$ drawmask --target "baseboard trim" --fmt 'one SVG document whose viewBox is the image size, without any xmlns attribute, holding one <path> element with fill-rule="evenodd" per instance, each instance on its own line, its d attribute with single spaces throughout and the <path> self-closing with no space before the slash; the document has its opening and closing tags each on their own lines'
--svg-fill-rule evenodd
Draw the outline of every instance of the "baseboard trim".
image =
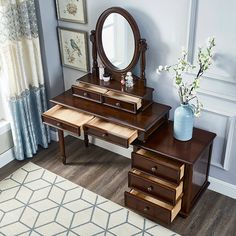
<svg viewBox="0 0 236 236">
<path fill-rule="evenodd" d="M 5 152 L 0 155 L 0 168 L 1 168 L 9 163 L 15 159 L 14 156 L 13 148 L 9 149 L 9 150 Z"/>
<path fill-rule="evenodd" d="M 207 188 L 213 191 L 217 192 L 223 195 L 230 197 L 234 199 L 236 199 L 236 185 L 230 184 L 221 180 L 217 179 L 213 177 L 209 177 L 210 184 L 211 185 Z"/>
</svg>

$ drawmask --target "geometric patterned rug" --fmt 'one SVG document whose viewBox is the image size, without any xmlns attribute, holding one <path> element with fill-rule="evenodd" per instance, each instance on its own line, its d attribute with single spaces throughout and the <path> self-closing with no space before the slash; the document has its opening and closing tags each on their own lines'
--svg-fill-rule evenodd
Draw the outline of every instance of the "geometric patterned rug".
<svg viewBox="0 0 236 236">
<path fill-rule="evenodd" d="M 13 235 L 24 236 L 47 236 L 51 235 L 64 236 L 74 236 L 78 235 L 83 236 L 115 236 L 113 235 L 126 236 L 132 235 L 139 236 L 167 236 L 173 236 L 177 234 L 161 226 L 138 215 L 133 212 L 63 178 L 30 162 L 0 182 L 0 235 L 13 236 Z"/>
</svg>

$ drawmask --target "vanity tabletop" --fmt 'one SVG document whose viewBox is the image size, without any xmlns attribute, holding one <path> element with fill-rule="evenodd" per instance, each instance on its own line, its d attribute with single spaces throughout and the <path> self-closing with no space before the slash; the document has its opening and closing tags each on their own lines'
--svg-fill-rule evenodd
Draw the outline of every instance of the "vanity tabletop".
<svg viewBox="0 0 236 236">
<path fill-rule="evenodd" d="M 203 153 L 209 145 L 211 145 L 213 141 L 216 136 L 216 134 L 208 131 L 196 128 L 193 129 L 193 136 L 191 140 L 187 141 L 180 141 L 176 140 L 173 136 L 173 122 L 169 120 L 166 124 L 161 127 L 151 135 L 145 143 L 139 141 L 135 141 L 131 144 L 139 147 L 171 158 L 188 164 L 194 164 Z"/>
<path fill-rule="evenodd" d="M 132 95 L 141 98 L 145 96 L 146 94 L 150 93 L 155 90 L 154 89 L 149 87 L 144 86 L 143 81 L 134 75 L 133 74 L 134 80 L 134 84 L 133 88 L 128 88 L 124 86 L 121 85 L 120 81 L 117 80 L 113 78 L 109 82 L 104 82 L 104 81 L 99 79 L 99 77 L 95 76 L 91 73 L 89 73 L 81 78 L 77 79 L 77 82 L 81 82 L 94 85 L 101 87 L 107 88 L 107 89 L 115 91 L 124 93 L 125 94 Z"/>
<path fill-rule="evenodd" d="M 118 109 L 102 105 L 104 104 L 97 103 L 84 99 L 73 96 L 70 88 L 69 90 L 65 92 L 50 100 L 52 103 L 61 105 L 91 114 L 103 119 L 111 121 L 115 123 L 128 126 L 136 129 L 145 132 L 153 126 L 158 121 L 164 116 L 167 115 L 171 108 L 172 107 L 157 103 L 153 103 L 146 109 L 136 114 L 129 113 Z"/>
</svg>

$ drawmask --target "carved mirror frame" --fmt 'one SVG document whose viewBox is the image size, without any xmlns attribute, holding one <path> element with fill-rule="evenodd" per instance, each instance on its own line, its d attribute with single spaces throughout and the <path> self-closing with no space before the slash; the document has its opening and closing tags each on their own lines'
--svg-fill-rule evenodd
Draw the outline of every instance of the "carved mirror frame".
<svg viewBox="0 0 236 236">
<path fill-rule="evenodd" d="M 147 49 L 147 44 L 145 39 L 141 39 L 140 32 L 137 24 L 131 14 L 122 8 L 118 7 L 112 7 L 103 12 L 97 21 L 96 30 L 91 31 L 90 39 L 93 45 L 92 53 L 93 55 L 93 67 L 92 72 L 98 77 L 98 65 L 97 58 L 98 56 L 107 70 L 112 74 L 125 75 L 128 71 L 132 71 L 137 64 L 140 59 L 140 78 L 145 81 L 145 68 L 146 66 L 145 53 Z M 128 66 L 124 69 L 120 69 L 116 67 L 110 62 L 105 53 L 102 42 L 102 32 L 104 23 L 108 16 L 113 13 L 117 13 L 124 17 L 130 25 L 133 32 L 135 45 L 134 54 L 132 60 Z M 120 75 L 119 79 L 122 77 Z"/>
</svg>

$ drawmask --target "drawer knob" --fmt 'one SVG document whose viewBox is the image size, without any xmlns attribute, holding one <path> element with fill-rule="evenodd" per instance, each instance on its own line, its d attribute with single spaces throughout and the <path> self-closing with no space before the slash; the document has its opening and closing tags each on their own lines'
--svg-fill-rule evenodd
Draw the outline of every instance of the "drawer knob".
<svg viewBox="0 0 236 236">
<path fill-rule="evenodd" d="M 144 212 L 150 211 L 149 210 L 150 208 L 148 206 L 144 208 Z"/>
<path fill-rule="evenodd" d="M 152 167 L 151 170 L 154 174 L 157 170 L 157 167 L 155 166 L 156 167 Z"/>
<path fill-rule="evenodd" d="M 118 101 L 115 105 L 118 107 L 120 107 L 120 103 Z"/>
<path fill-rule="evenodd" d="M 61 126 L 61 124 L 59 123 L 55 124 L 58 126 Z"/>
<path fill-rule="evenodd" d="M 87 92 L 84 92 L 83 96 L 84 95 L 86 98 L 88 96 Z"/>
<path fill-rule="evenodd" d="M 108 135 L 105 133 L 101 135 L 103 136 L 101 137 L 106 137 Z"/>
<path fill-rule="evenodd" d="M 153 189 L 153 187 L 151 186 L 147 188 L 148 192 L 151 192 Z"/>
</svg>

